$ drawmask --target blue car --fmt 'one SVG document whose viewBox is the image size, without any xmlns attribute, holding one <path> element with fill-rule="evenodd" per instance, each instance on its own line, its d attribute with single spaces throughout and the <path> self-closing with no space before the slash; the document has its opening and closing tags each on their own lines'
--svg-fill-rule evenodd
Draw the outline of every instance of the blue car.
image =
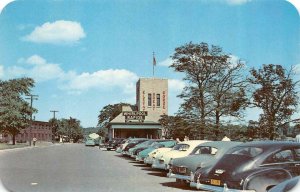
<svg viewBox="0 0 300 192">
<path fill-rule="evenodd" d="M 85 142 L 85 146 L 95 146 L 96 145 L 95 140 L 91 138 L 87 138 Z"/>
<path fill-rule="evenodd" d="M 176 141 L 172 140 L 173 141 L 168 140 L 166 141 L 156 142 L 151 145 L 147 148 L 141 151 L 137 154 L 136 159 L 138 161 L 144 162 L 144 160 L 148 155 L 149 153 L 158 148 L 167 147 L 172 147 L 176 145 L 177 143 Z"/>
</svg>

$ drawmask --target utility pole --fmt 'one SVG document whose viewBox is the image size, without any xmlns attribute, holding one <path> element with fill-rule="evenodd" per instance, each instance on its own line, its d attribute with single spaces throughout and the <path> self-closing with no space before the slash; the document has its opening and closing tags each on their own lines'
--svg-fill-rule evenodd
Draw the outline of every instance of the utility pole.
<svg viewBox="0 0 300 192">
<path fill-rule="evenodd" d="M 31 112 L 30 119 L 30 125 L 29 140 L 29 144 L 31 147 L 32 133 L 32 126 L 33 122 L 32 124 L 33 119 L 32 116 L 33 112 Z M 31 95 L 26 95 L 29 97 L 25 99 L 31 100 L 30 101 L 30 106 L 32 110 L 33 100 L 37 100 L 38 99 L 38 95 L 34 95 L 30 94 Z"/>
<path fill-rule="evenodd" d="M 56 119 L 55 114 L 58 112 L 60 112 L 55 110 L 51 110 L 49 111 L 53 113 L 53 119 Z"/>
<path fill-rule="evenodd" d="M 54 124 L 52 123 L 52 142 L 55 140 L 55 136 L 56 134 L 57 129 L 54 130 L 56 131 L 53 131 L 54 128 Z M 53 113 L 53 120 L 55 120 L 56 119 L 55 114 L 60 111 L 55 110 L 51 110 L 49 111 Z M 54 132 L 55 132 L 54 134 L 53 132 Z"/>
<path fill-rule="evenodd" d="M 73 131 L 73 127 L 76 122 L 76 119 L 71 117 L 70 116 L 69 125 L 68 133 L 69 141 L 70 143 L 72 139 L 73 141 L 73 134 L 72 136 Z"/>
</svg>

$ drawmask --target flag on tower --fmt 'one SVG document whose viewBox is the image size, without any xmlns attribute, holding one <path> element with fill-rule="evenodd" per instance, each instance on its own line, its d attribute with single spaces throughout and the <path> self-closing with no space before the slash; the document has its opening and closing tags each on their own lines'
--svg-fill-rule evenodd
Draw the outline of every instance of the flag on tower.
<svg viewBox="0 0 300 192">
<path fill-rule="evenodd" d="M 156 59 L 154 53 L 153 54 L 153 65 L 156 66 Z"/>
</svg>

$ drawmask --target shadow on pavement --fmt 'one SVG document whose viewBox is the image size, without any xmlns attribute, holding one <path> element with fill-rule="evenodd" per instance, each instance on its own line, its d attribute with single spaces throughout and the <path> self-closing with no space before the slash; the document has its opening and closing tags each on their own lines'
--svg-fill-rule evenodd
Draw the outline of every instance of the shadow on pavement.
<svg viewBox="0 0 300 192">
<path fill-rule="evenodd" d="M 131 158 L 126 156 L 120 155 L 114 155 L 117 157 L 128 160 L 133 160 Z"/>
<path fill-rule="evenodd" d="M 167 182 L 165 183 L 160 183 L 162 186 L 174 188 L 179 189 L 190 191 L 197 191 L 199 190 L 191 188 L 187 185 L 189 184 L 185 184 L 174 182 Z"/>
<path fill-rule="evenodd" d="M 166 177 L 167 175 L 167 173 L 165 172 L 150 172 L 146 174 L 160 177 Z"/>
<path fill-rule="evenodd" d="M 143 164 L 136 164 L 132 166 L 139 167 L 147 167 L 147 165 Z"/>
</svg>

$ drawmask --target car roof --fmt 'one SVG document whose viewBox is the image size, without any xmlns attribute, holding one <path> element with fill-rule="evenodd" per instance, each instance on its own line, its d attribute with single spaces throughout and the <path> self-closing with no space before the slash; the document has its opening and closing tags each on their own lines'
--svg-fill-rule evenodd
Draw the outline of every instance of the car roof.
<svg viewBox="0 0 300 192">
<path fill-rule="evenodd" d="M 208 142 L 208 140 L 187 140 L 189 141 L 184 141 L 177 143 L 180 144 L 189 144 L 200 143 L 203 142 L 201 143 L 205 142 Z"/>
<path fill-rule="evenodd" d="M 207 142 L 199 144 L 198 146 L 209 146 L 218 148 L 223 147 L 221 148 L 226 147 L 228 147 L 226 146 L 230 147 L 238 145 L 241 145 L 242 143 L 243 142 L 229 141 L 210 141 L 212 142 Z"/>
<path fill-rule="evenodd" d="M 269 140 L 267 141 L 257 141 L 247 142 L 237 146 L 241 146 L 256 147 L 265 148 L 280 148 L 284 146 L 296 147 L 300 147 L 300 143 L 287 141 L 273 141 Z"/>
</svg>

